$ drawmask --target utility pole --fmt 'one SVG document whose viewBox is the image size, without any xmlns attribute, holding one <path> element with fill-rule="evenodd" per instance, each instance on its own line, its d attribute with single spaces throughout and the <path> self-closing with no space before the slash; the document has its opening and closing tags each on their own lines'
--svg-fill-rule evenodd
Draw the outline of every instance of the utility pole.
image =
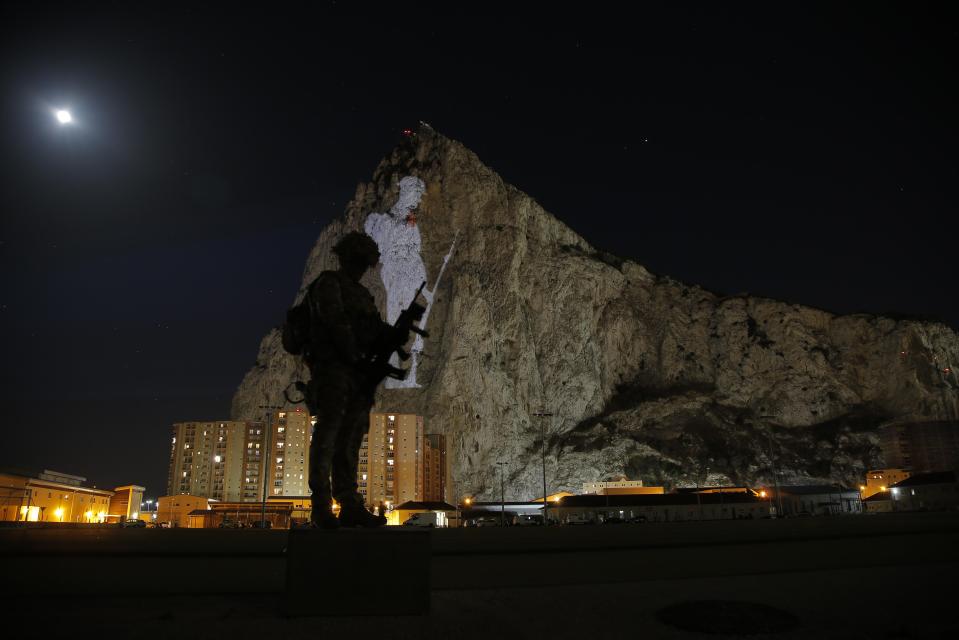
<svg viewBox="0 0 959 640">
<path fill-rule="evenodd" d="M 704 517 L 702 504 L 701 501 L 700 484 L 697 473 L 696 486 L 696 493 L 698 510 L 699 510 L 700 521 L 702 521 Z M 708 481 L 708 476 L 709 468 L 705 467 L 706 471 L 704 483 Z"/>
<path fill-rule="evenodd" d="M 544 526 L 547 526 L 549 521 L 548 516 L 547 484 L 546 483 L 546 432 L 545 428 L 546 422 L 545 420 L 541 422 L 542 452 L 542 470 L 543 492 L 543 508 Z M 543 418 L 550 418 L 554 415 L 549 412 L 541 411 L 539 412 L 534 412 L 532 416 Z"/>
<path fill-rule="evenodd" d="M 264 441 L 265 451 L 262 459 L 263 469 L 262 504 L 261 505 L 261 527 L 266 528 L 265 524 L 266 520 L 265 515 L 266 505 L 269 488 L 268 483 L 268 474 L 274 454 L 271 448 L 271 437 L 273 424 L 272 420 L 273 412 L 282 408 L 282 406 L 270 405 L 259 405 L 259 408 L 267 410 L 265 425 Z"/>
<path fill-rule="evenodd" d="M 500 461 L 495 464 L 499 467 L 501 478 L 501 526 L 505 526 L 505 489 L 504 466 L 508 463 Z"/>
<path fill-rule="evenodd" d="M 769 448 L 770 462 L 773 467 L 772 469 L 774 476 L 774 480 L 778 506 L 777 509 L 777 519 L 782 518 L 783 516 L 783 512 L 781 494 L 777 469 L 773 460 L 773 443 L 770 431 L 767 426 L 767 437 L 769 444 Z"/>
</svg>

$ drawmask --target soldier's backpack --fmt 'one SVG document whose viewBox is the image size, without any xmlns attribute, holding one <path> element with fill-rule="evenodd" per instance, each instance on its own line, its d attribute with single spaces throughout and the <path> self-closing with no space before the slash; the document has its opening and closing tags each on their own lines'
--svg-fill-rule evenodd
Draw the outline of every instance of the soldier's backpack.
<svg viewBox="0 0 959 640">
<path fill-rule="evenodd" d="M 309 291 L 302 301 L 287 311 L 286 320 L 282 329 L 282 343 L 284 350 L 293 355 L 301 355 L 309 342 L 310 330 L 310 314 Z"/>
</svg>

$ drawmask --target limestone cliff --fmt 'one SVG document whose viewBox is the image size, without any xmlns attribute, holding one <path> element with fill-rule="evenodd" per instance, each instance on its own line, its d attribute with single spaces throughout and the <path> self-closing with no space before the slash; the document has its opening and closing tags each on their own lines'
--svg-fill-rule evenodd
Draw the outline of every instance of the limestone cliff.
<svg viewBox="0 0 959 640">
<path fill-rule="evenodd" d="M 581 491 L 582 483 L 620 474 L 652 484 L 687 486 L 705 482 L 771 483 L 774 468 L 782 481 L 839 481 L 855 486 L 866 468 L 881 465 L 876 428 L 891 420 L 959 418 L 959 335 L 944 325 L 865 315 L 839 316 L 817 309 L 749 296 L 720 297 L 704 289 L 652 274 L 639 264 L 599 251 L 483 164 L 471 151 L 424 125 L 379 164 L 370 183 L 360 184 L 344 215 L 323 230 L 308 258 L 300 291 L 323 269 L 336 267 L 330 248 L 346 231 L 363 230 L 372 212 L 410 213 L 403 223 L 417 226 L 416 245 L 432 294 L 428 339 L 418 357 L 417 387 L 379 390 L 380 409 L 424 414 L 428 431 L 447 434 L 455 488 L 452 495 L 499 496 L 495 462 L 508 462 L 507 499 L 527 499 L 541 494 L 541 431 L 545 429 L 549 491 Z M 277 329 L 262 339 L 256 365 L 244 378 L 233 400 L 233 419 L 255 419 L 260 404 L 284 404 L 282 389 L 303 373 L 282 349 Z M 384 310 L 390 297 L 383 284 L 396 277 L 377 271 L 364 280 Z M 400 181 L 409 176 L 423 183 L 413 202 L 400 207 Z M 554 418 L 535 418 L 531 412 L 546 409 Z"/>
</svg>

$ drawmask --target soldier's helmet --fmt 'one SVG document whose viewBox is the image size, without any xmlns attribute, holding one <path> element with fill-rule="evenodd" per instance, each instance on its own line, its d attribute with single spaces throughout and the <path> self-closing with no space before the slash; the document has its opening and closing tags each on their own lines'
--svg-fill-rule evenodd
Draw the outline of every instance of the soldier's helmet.
<svg viewBox="0 0 959 640">
<path fill-rule="evenodd" d="M 380 260 L 380 254 L 377 245 L 374 240 L 364 233 L 358 232 L 350 232 L 338 241 L 332 250 L 338 257 L 342 263 L 363 263 L 373 266 Z"/>
</svg>

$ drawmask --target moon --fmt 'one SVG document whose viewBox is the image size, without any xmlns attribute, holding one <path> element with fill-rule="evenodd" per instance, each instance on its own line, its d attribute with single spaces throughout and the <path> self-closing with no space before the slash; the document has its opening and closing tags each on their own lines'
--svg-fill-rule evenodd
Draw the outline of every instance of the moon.
<svg viewBox="0 0 959 640">
<path fill-rule="evenodd" d="M 65 125 L 71 123 L 73 119 L 71 114 L 68 110 L 62 109 L 58 109 L 55 113 L 56 118 L 61 125 Z"/>
</svg>

